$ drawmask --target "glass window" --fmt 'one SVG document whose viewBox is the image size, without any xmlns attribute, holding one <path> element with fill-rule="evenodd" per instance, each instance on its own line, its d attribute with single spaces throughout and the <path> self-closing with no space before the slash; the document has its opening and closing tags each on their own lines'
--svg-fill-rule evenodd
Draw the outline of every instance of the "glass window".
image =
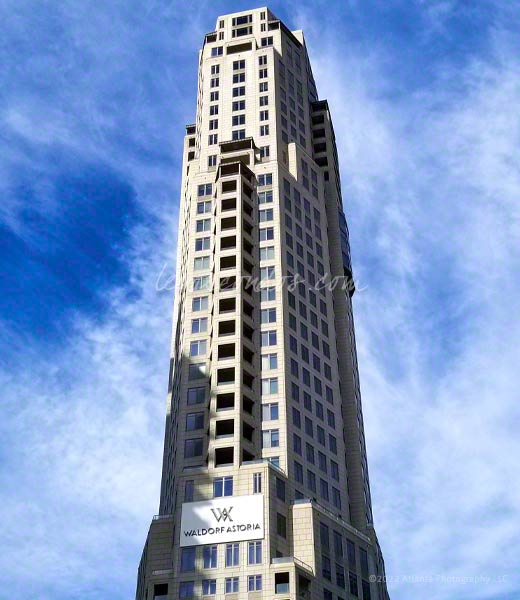
<svg viewBox="0 0 520 600">
<path fill-rule="evenodd" d="M 225 553 L 226 559 L 225 561 L 226 567 L 235 566 L 239 566 L 239 545 L 237 542 L 232 544 L 227 544 Z"/>
<path fill-rule="evenodd" d="M 233 496 L 233 476 L 227 476 L 225 477 L 219 477 L 214 480 L 213 485 L 214 493 L 214 497 Z"/>
<path fill-rule="evenodd" d="M 185 483 L 184 501 L 187 502 L 192 502 L 194 497 L 194 480 L 187 480 Z"/>
<path fill-rule="evenodd" d="M 210 242 L 211 238 L 209 237 L 202 237 L 204 238 L 199 238 L 195 240 L 195 251 L 197 252 L 207 250 L 211 249 L 210 248 Z M 195 269 L 202 268 L 209 268 L 209 256 L 208 258 L 207 267 L 202 267 L 201 268 L 200 263 L 198 267 L 196 262 L 195 264 Z"/>
<path fill-rule="evenodd" d="M 271 308 L 267 309 L 262 309 L 261 312 L 261 323 L 264 324 L 275 323 L 276 321 L 276 308 Z"/>
<path fill-rule="evenodd" d="M 217 568 L 217 553 L 218 549 L 216 545 L 211 546 L 204 546 L 203 551 L 203 564 L 205 569 Z"/>
<path fill-rule="evenodd" d="M 187 405 L 193 405 L 200 404 L 205 402 L 205 387 L 197 387 L 195 388 L 189 388 L 187 396 Z"/>
<path fill-rule="evenodd" d="M 201 297 L 196 297 L 192 299 L 192 311 L 195 312 L 203 311 L 208 309 L 208 296 L 205 296 Z"/>
<path fill-rule="evenodd" d="M 206 354 L 207 350 L 207 340 L 198 340 L 190 343 L 190 356 L 194 357 L 197 356 L 202 356 Z"/>
<path fill-rule="evenodd" d="M 320 480 L 320 493 L 323 499 L 324 499 L 329 502 L 329 491 L 328 484 L 325 480 L 321 479 Z"/>
<path fill-rule="evenodd" d="M 254 473 L 253 476 L 253 493 L 261 493 L 262 491 L 262 474 L 260 473 Z"/>
<path fill-rule="evenodd" d="M 262 575 L 252 575 L 248 576 L 248 591 L 250 592 L 257 591 L 261 591 L 262 589 Z"/>
<path fill-rule="evenodd" d="M 203 596 L 214 595 L 216 594 L 216 579 L 206 579 L 202 581 L 202 594 Z"/>
<path fill-rule="evenodd" d="M 261 301 L 274 301 L 276 298 L 276 292 L 275 287 L 267 287 L 261 289 Z"/>
<path fill-rule="evenodd" d="M 186 416 L 186 420 L 185 431 L 194 431 L 199 430 L 204 428 L 204 413 L 200 412 L 201 413 L 188 413 Z"/>
<path fill-rule="evenodd" d="M 295 479 L 297 483 L 303 484 L 303 468 L 301 464 L 296 461 L 294 461 L 294 469 Z"/>
<path fill-rule="evenodd" d="M 271 403 L 262 405 L 262 421 L 278 420 L 279 416 L 279 407 L 278 403 Z"/>
<path fill-rule="evenodd" d="M 194 581 L 188 581 L 186 582 L 181 582 L 179 585 L 179 594 L 181 599 L 188 598 L 192 598 L 194 595 Z"/>
<path fill-rule="evenodd" d="M 260 541 L 248 542 L 248 564 L 261 564 L 262 560 L 262 542 Z"/>
<path fill-rule="evenodd" d="M 181 572 L 189 572 L 195 570 L 195 565 L 196 547 L 189 547 L 187 548 L 182 548 L 181 555 Z"/>
<path fill-rule="evenodd" d="M 277 535 L 282 536 L 280 537 L 286 538 L 287 536 L 287 520 L 285 516 L 279 513 L 277 513 L 276 519 Z"/>
<path fill-rule="evenodd" d="M 285 482 L 281 479 L 277 477 L 276 480 L 276 495 L 278 499 L 284 501 L 285 503 L 286 497 L 286 489 Z"/>
<path fill-rule="evenodd" d="M 266 430 L 262 431 L 262 447 L 265 448 L 279 447 L 279 429 L 274 429 L 272 430 Z"/>
<path fill-rule="evenodd" d="M 278 377 L 272 378 L 263 378 L 261 381 L 261 391 L 262 395 L 270 395 L 278 393 Z"/>
<path fill-rule="evenodd" d="M 277 343 L 277 333 L 274 329 L 269 331 L 265 331 L 261 332 L 261 346 L 267 346 L 276 345 Z"/>
<path fill-rule="evenodd" d="M 266 241 L 273 240 L 274 238 L 274 228 L 272 227 L 269 227 L 265 228 L 261 228 L 259 231 L 259 237 L 260 241 Z"/>
<path fill-rule="evenodd" d="M 202 438 L 193 439 L 185 440 L 184 456 L 186 459 L 190 458 L 194 458 L 202 456 L 203 446 L 203 442 Z"/>
<path fill-rule="evenodd" d="M 273 192 L 274 191 L 270 190 L 269 191 L 265 191 L 261 192 L 258 193 L 258 200 L 259 204 L 265 204 L 272 203 L 273 201 Z"/>
<path fill-rule="evenodd" d="M 266 354 L 261 356 L 261 366 L 262 370 L 269 370 L 276 369 L 278 365 L 277 364 L 277 354 Z"/>
<path fill-rule="evenodd" d="M 272 221 L 274 213 L 273 209 L 263 209 L 259 210 L 259 219 L 260 223 L 270 221 Z"/>
<path fill-rule="evenodd" d="M 237 577 L 234 577 L 230 578 L 226 578 L 225 581 L 225 593 L 228 594 L 233 593 L 237 593 L 239 589 L 239 578 Z"/>
</svg>

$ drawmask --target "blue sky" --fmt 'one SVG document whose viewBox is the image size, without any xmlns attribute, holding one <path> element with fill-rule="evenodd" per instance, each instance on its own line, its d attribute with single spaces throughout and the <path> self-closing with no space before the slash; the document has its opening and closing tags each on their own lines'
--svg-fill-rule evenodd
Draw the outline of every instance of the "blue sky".
<svg viewBox="0 0 520 600">
<path fill-rule="evenodd" d="M 151 515 L 157 512 L 170 337 L 171 291 L 156 289 L 160 272 L 173 273 L 183 126 L 194 121 L 197 50 L 218 15 L 262 5 L 254 2 L 196 2 L 187 7 L 168 0 L 151 0 L 145 4 L 127 0 L 42 2 L 4 0 L 0 5 L 0 390 L 0 583 L 5 595 L 50 600 L 133 599 L 137 565 Z M 269 7 L 293 29 L 304 29 L 320 97 L 329 99 L 335 124 L 358 292 L 355 296 L 356 327 L 375 517 L 394 600 L 512 599 L 520 597 L 519 363 L 520 249 L 520 77 L 519 2 L 345 0 L 341 2 L 273 2 Z"/>
</svg>

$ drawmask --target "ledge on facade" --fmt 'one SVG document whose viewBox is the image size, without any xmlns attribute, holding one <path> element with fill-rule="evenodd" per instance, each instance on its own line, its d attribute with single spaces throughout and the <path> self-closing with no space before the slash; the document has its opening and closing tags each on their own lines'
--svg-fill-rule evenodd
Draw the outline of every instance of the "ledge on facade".
<svg viewBox="0 0 520 600">
<path fill-rule="evenodd" d="M 293 556 L 287 556 L 283 557 L 278 557 L 270 559 L 272 565 L 280 564 L 291 563 L 312 575 L 314 575 L 314 571 L 311 566 Z"/>
<path fill-rule="evenodd" d="M 154 515 L 153 517 L 153 521 L 164 520 L 173 519 L 174 514 L 163 514 L 165 515 L 160 514 L 158 515 Z"/>
<path fill-rule="evenodd" d="M 257 150 L 252 137 L 248 137 L 240 140 L 232 140 L 221 142 L 219 145 L 222 153 L 233 152 L 246 149 L 250 149 Z"/>
<path fill-rule="evenodd" d="M 250 183 L 254 175 L 252 171 L 247 167 L 245 163 L 239 160 L 234 160 L 236 161 L 230 162 L 220 163 L 218 169 L 217 174 L 217 178 L 240 174 L 246 178 Z"/>
<path fill-rule="evenodd" d="M 284 475 L 285 476 L 287 476 L 285 472 L 279 467 L 275 465 L 267 458 L 259 458 L 261 459 L 257 459 L 248 461 L 242 461 L 243 466 L 244 465 L 251 465 L 263 463 L 263 464 L 267 464 L 276 471 Z"/>
<path fill-rule="evenodd" d="M 326 100 L 319 100 L 311 103 L 311 112 L 316 112 L 325 110 L 329 110 L 328 101 Z"/>
</svg>

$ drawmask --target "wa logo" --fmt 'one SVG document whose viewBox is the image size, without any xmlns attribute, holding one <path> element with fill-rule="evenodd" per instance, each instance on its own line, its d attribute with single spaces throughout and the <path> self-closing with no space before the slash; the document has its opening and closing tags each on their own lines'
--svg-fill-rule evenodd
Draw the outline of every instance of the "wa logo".
<svg viewBox="0 0 520 600">
<path fill-rule="evenodd" d="M 230 508 L 219 509 L 221 508 L 211 509 L 211 510 L 217 522 L 224 521 L 229 520 L 227 521 L 233 522 L 233 519 L 232 519 L 230 514 L 233 508 L 234 507 L 230 507 Z"/>
</svg>

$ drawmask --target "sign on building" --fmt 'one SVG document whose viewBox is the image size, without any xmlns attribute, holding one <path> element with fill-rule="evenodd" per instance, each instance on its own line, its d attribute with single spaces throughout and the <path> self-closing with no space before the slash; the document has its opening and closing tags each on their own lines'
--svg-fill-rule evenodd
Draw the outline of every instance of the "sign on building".
<svg viewBox="0 0 520 600">
<path fill-rule="evenodd" d="M 264 508 L 263 495 L 257 494 L 246 496 L 233 496 L 213 499 L 207 501 L 186 503 L 182 504 L 180 543 L 180 547 L 222 543 L 225 542 L 258 539 L 264 538 Z"/>
</svg>

